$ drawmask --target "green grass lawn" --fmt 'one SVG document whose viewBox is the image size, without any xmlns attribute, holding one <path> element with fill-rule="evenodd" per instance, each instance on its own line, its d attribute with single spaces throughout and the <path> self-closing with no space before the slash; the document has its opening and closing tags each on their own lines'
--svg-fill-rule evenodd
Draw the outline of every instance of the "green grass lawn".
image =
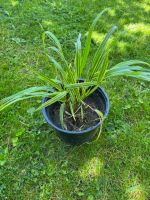
<svg viewBox="0 0 150 200">
<path fill-rule="evenodd" d="M 17 200 L 111 200 L 148 200 L 150 197 L 150 161 L 149 157 L 150 149 L 150 112 L 148 83 L 128 78 L 118 77 L 120 78 L 112 78 L 102 85 L 108 93 L 111 104 L 110 112 L 104 125 L 101 137 L 94 143 L 73 147 L 65 144 L 59 140 L 52 129 L 45 123 L 41 112 L 31 115 L 29 110 L 41 103 L 41 99 L 25 101 L 14 105 L 4 111 L 0 115 L 0 199 Z M 150 27 L 149 23 L 150 5 L 148 0 L 76 0 L 38 0 L 28 1 L 19 0 L 17 1 L 13 0 L 0 1 L 0 99 L 27 87 L 43 84 L 33 76 L 27 72 L 27 67 L 37 67 L 42 71 L 48 75 L 49 70 L 43 61 L 41 33 L 45 30 L 49 30 L 54 33 L 60 39 L 66 56 L 71 63 L 73 61 L 74 45 L 75 40 L 80 31 L 84 40 L 90 24 L 99 11 L 107 7 L 112 7 L 108 14 L 104 16 L 98 24 L 93 34 L 91 57 L 93 54 L 94 50 L 110 27 L 115 24 L 118 26 L 118 30 L 112 38 L 113 47 L 110 56 L 110 64 L 115 64 L 118 62 L 129 59 L 139 59 L 149 62 L 150 48 Z"/>
</svg>

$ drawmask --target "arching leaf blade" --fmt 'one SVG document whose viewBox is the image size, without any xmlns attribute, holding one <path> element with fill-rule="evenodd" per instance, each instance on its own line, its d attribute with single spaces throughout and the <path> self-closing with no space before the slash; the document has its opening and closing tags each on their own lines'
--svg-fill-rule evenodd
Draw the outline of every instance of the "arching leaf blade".
<svg viewBox="0 0 150 200">
<path fill-rule="evenodd" d="M 68 92 L 65 91 L 61 92 L 55 96 L 44 103 L 36 109 L 36 111 L 41 110 L 43 108 L 53 104 L 54 103 L 59 101 L 67 95 L 67 93 Z"/>
</svg>

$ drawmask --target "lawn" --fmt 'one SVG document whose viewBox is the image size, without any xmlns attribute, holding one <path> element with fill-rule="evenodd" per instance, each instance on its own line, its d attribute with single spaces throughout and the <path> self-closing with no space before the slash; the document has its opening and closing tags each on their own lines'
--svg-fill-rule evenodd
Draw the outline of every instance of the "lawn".
<svg viewBox="0 0 150 200">
<path fill-rule="evenodd" d="M 149 84 L 145 82 L 123 77 L 116 77 L 109 80 L 102 85 L 108 93 L 111 104 L 110 112 L 105 122 L 101 136 L 98 141 L 80 146 L 69 146 L 58 139 L 54 132 L 45 122 L 41 112 L 31 115 L 31 109 L 41 103 L 41 99 L 26 101 L 16 104 L 0 113 L 0 199 L 17 200 L 112 200 L 148 200 L 150 197 L 150 127 Z M 38 80 L 28 72 L 27 67 L 36 67 L 48 75 L 49 70 L 43 60 L 43 49 L 41 36 L 44 30 L 49 30 L 54 33 L 60 39 L 66 56 L 71 63 L 73 61 L 74 43 L 79 32 L 81 33 L 84 41 L 86 32 L 90 24 L 99 11 L 107 7 L 111 7 L 110 11 L 101 20 L 96 27 L 92 37 L 92 50 L 89 56 L 92 56 L 95 49 L 102 39 L 104 35 L 109 29 L 114 24 L 118 26 L 118 30 L 113 36 L 111 40 L 113 45 L 110 55 L 110 63 L 111 65 L 124 60 L 131 59 L 139 59 L 149 62 L 150 48 L 150 5 L 148 0 L 112 0 L 37 0 L 30 1 L 16 0 L 1 1 L 0 2 L 0 99 L 18 91 L 37 84 L 42 86 L 42 82 Z"/>
</svg>

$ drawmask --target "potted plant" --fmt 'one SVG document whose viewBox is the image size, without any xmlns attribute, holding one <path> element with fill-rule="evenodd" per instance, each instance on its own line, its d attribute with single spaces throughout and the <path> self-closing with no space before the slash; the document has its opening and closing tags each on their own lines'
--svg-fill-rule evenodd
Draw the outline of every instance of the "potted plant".
<svg viewBox="0 0 150 200">
<path fill-rule="evenodd" d="M 97 132 L 101 127 L 103 121 L 107 116 L 109 109 L 109 100 L 107 94 L 100 86 L 103 80 L 110 77 L 124 75 L 124 76 L 133 77 L 148 81 L 150 80 L 150 70 L 142 66 L 149 66 L 149 64 L 145 62 L 137 60 L 131 60 L 119 63 L 108 69 L 108 61 L 109 49 L 107 44 L 110 37 L 115 31 L 118 28 L 114 25 L 107 34 L 97 49 L 93 58 L 91 66 L 87 66 L 87 61 L 90 50 L 92 32 L 98 20 L 108 9 L 106 9 L 99 13 L 94 20 L 88 32 L 84 49 L 81 45 L 81 35 L 80 33 L 75 44 L 76 51 L 73 65 L 67 62 L 63 53 L 61 45 L 59 41 L 54 34 L 48 31 L 44 32 L 42 37 L 44 46 L 44 53 L 46 57 L 51 63 L 50 74 L 46 76 L 31 69 L 32 73 L 45 82 L 45 86 L 40 86 L 32 87 L 5 98 L 0 101 L 0 111 L 12 104 L 25 99 L 41 97 L 43 98 L 42 103 L 36 110 L 37 111 L 42 109 L 43 115 L 46 120 L 56 131 L 60 138 L 71 144 L 81 144 L 95 138 Z M 47 54 L 48 50 L 46 47 L 45 42 L 46 37 L 50 38 L 55 46 L 50 46 L 50 50 L 57 54 L 59 58 L 59 62 L 51 55 Z"/>
</svg>

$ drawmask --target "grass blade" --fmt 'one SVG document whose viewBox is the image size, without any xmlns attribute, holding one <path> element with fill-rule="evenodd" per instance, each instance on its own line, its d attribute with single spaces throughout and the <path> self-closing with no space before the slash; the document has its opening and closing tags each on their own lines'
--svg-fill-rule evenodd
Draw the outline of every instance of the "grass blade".
<svg viewBox="0 0 150 200">
<path fill-rule="evenodd" d="M 55 35 L 51 32 L 49 31 L 45 31 L 42 36 L 43 41 L 44 45 L 44 47 L 46 50 L 45 45 L 45 37 L 46 35 L 52 40 L 59 50 L 59 56 L 60 54 L 63 61 L 64 61 L 67 67 L 68 67 L 68 64 L 64 56 L 61 45 L 59 41 Z M 56 48 L 55 49 L 56 51 Z"/>
<path fill-rule="evenodd" d="M 62 53 L 62 50 L 61 45 L 59 41 L 53 33 L 49 31 L 45 31 L 43 34 L 43 40 L 45 40 L 45 35 L 47 35 L 54 43 L 59 49 Z"/>
<path fill-rule="evenodd" d="M 65 76 L 65 72 L 62 67 L 54 58 L 54 57 L 47 55 L 47 56 L 49 59 L 53 64 L 56 69 L 60 72 L 63 77 Z"/>
<path fill-rule="evenodd" d="M 103 63 L 102 61 L 101 67 L 99 71 L 98 77 L 97 80 L 97 84 L 100 84 L 104 77 L 105 76 L 108 64 L 108 51 L 104 56 Z"/>
<path fill-rule="evenodd" d="M 95 109 L 95 111 L 98 115 L 101 121 L 101 123 L 98 135 L 96 139 L 95 138 L 94 142 L 98 140 L 101 134 L 103 124 L 104 118 L 104 117 L 103 113 L 99 110 Z"/>
<path fill-rule="evenodd" d="M 127 73 L 135 71 L 142 71 L 145 69 L 143 67 L 137 66 L 123 66 L 121 67 L 116 67 L 118 68 L 114 67 L 112 68 L 107 71 L 106 76 L 107 77 L 121 75 L 125 75 L 125 73 Z M 147 69 L 144 70 L 147 71 Z"/>
<path fill-rule="evenodd" d="M 67 127 L 65 123 L 64 122 L 64 115 L 65 107 L 65 103 L 62 103 L 60 107 L 59 116 L 60 117 L 60 121 L 62 128 L 67 129 Z"/>
<path fill-rule="evenodd" d="M 105 121 L 104 120 L 104 116 L 102 112 L 99 110 L 97 109 L 93 110 L 97 113 L 100 118 L 101 122 Z"/>
<path fill-rule="evenodd" d="M 68 64 L 64 56 L 60 50 L 54 46 L 53 46 L 48 47 L 54 51 L 54 52 L 58 54 L 58 55 L 68 68 Z"/>
<path fill-rule="evenodd" d="M 116 66 L 107 71 L 106 75 L 106 79 L 108 77 L 116 76 L 125 75 L 123 76 L 128 76 L 141 79 L 143 80 L 150 81 L 150 70 L 146 68 L 139 66 L 132 66 L 132 65 L 130 66 L 126 65 L 128 66 L 123 66 L 121 63 L 120 65 L 118 64 L 116 68 Z M 125 62 L 126 63 L 130 63 L 128 62 L 132 63 L 129 61 Z"/>
<path fill-rule="evenodd" d="M 124 75 L 127 76 L 136 78 L 146 81 L 150 81 L 150 72 L 139 71 L 137 72 L 132 72 Z"/>
<path fill-rule="evenodd" d="M 110 37 L 115 31 L 117 29 L 116 25 L 115 27 L 114 25 L 106 35 L 104 39 L 99 47 L 96 52 L 93 59 L 92 66 L 89 71 L 89 79 L 93 78 L 93 76 L 98 69 L 100 62 L 101 64 L 101 58 L 102 60 L 104 53 L 105 55 L 105 49 L 107 52 L 106 47 L 107 43 Z"/>
<path fill-rule="evenodd" d="M 91 42 L 91 38 L 93 30 L 96 24 L 100 18 L 105 12 L 109 10 L 109 8 L 107 8 L 105 9 L 97 15 L 97 16 L 94 20 L 89 30 L 86 41 L 85 47 L 83 51 L 82 64 L 81 68 L 81 72 L 82 72 L 85 65 L 86 64 L 90 49 Z"/>
<path fill-rule="evenodd" d="M 75 61 L 75 65 L 78 79 L 79 77 L 80 79 L 81 73 L 81 42 L 80 37 L 81 39 L 81 35 L 80 33 L 77 39 L 77 42 L 75 44 L 76 50 Z"/>
<path fill-rule="evenodd" d="M 81 117 L 82 123 L 84 118 L 84 113 L 82 103 L 81 106 Z"/>
<path fill-rule="evenodd" d="M 40 79 L 46 82 L 47 83 L 48 83 L 52 86 L 59 90 L 60 92 L 62 90 L 61 86 L 55 81 L 53 80 L 55 79 L 51 80 L 53 79 L 49 79 L 43 75 L 32 69 L 29 70 L 34 74 Z"/>
<path fill-rule="evenodd" d="M 0 111 L 9 106 L 12 104 L 14 104 L 16 102 L 27 99 L 37 97 L 44 97 L 49 95 L 48 91 L 49 89 L 49 87 L 32 87 L 30 88 L 29 88 L 25 90 L 22 91 L 10 96 L 5 98 L 0 101 Z M 45 89 L 45 93 L 44 91 Z"/>
<path fill-rule="evenodd" d="M 34 92 L 40 91 L 44 91 L 48 92 L 50 90 L 54 91 L 53 90 L 53 89 L 47 86 L 39 86 L 35 87 L 31 87 L 27 89 L 21 91 L 15 94 L 5 98 L 1 100 L 0 101 L 2 103 L 8 101 L 12 99 L 14 99 L 18 97 L 18 98 L 23 96 L 24 95 L 28 95 Z"/>
<path fill-rule="evenodd" d="M 69 104 L 71 113 L 74 120 L 75 121 L 76 121 L 75 114 L 72 103 L 70 102 Z"/>
<path fill-rule="evenodd" d="M 44 103 L 35 110 L 37 111 L 43 108 L 53 104 L 54 103 L 59 101 L 63 99 L 61 98 L 64 98 L 67 94 L 67 92 L 65 91 L 61 92 L 58 93 L 60 94 L 58 94 L 49 100 Z"/>
<path fill-rule="evenodd" d="M 136 65 L 139 64 L 137 65 L 142 64 L 148 66 L 150 66 L 150 64 L 146 62 L 138 60 L 131 60 L 127 61 L 121 62 L 117 64 L 112 68 L 119 68 L 125 66 L 134 65 Z"/>
</svg>

